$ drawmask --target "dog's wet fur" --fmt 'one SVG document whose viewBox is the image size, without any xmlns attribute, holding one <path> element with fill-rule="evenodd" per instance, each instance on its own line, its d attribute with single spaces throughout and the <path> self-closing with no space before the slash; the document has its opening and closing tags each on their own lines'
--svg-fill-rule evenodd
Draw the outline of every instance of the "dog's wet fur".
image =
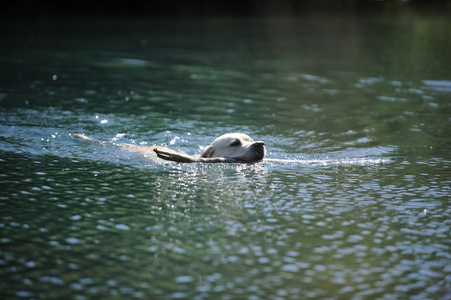
<svg viewBox="0 0 451 300">
<path fill-rule="evenodd" d="M 241 133 L 227 133 L 217 138 L 208 146 L 204 150 L 200 156 L 193 156 L 174 151 L 168 148 L 159 146 L 143 146 L 126 143 L 117 143 L 113 142 L 96 140 L 81 134 L 73 134 L 74 138 L 105 145 L 114 145 L 122 147 L 125 150 L 142 154 L 146 158 L 156 160 L 161 159 L 178 162 L 193 162 L 216 163 L 224 162 L 231 163 L 239 163 L 237 162 L 252 163 L 262 161 L 266 153 L 265 144 L 263 141 L 253 141 L 248 135 Z"/>
</svg>

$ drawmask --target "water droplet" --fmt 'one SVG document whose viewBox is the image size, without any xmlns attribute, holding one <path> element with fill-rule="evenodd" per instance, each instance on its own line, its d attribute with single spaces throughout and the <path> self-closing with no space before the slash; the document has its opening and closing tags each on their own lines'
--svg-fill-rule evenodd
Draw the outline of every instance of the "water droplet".
<svg viewBox="0 0 451 300">
<path fill-rule="evenodd" d="M 70 237 L 66 239 L 66 242 L 70 244 L 77 244 L 81 241 L 77 238 L 73 237 Z"/>
<path fill-rule="evenodd" d="M 299 270 L 298 266 L 294 264 L 288 264 L 281 267 L 282 271 L 291 272 L 298 272 Z"/>
<path fill-rule="evenodd" d="M 179 276 L 174 279 L 176 283 L 185 283 L 193 281 L 195 279 L 191 276 L 186 275 L 182 276 Z"/>
<path fill-rule="evenodd" d="M 115 228 L 121 230 L 128 230 L 131 228 L 127 225 L 123 224 L 119 224 L 115 225 Z"/>
</svg>

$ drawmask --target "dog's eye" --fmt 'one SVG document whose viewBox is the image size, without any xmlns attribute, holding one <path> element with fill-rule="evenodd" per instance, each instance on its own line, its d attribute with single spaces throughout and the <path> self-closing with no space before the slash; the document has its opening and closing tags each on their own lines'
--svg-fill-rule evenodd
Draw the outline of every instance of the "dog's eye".
<svg viewBox="0 0 451 300">
<path fill-rule="evenodd" d="M 241 141 L 240 140 L 236 140 L 229 145 L 231 146 L 240 146 L 241 145 Z"/>
</svg>

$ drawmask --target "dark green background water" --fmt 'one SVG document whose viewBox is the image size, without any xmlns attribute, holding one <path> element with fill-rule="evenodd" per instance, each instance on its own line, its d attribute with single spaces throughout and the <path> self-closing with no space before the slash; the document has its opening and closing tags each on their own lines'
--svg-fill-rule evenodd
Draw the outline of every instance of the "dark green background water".
<svg viewBox="0 0 451 300">
<path fill-rule="evenodd" d="M 5 299 L 300 299 L 312 298 L 361 299 L 451 299 L 450 205 L 451 161 L 451 20 L 448 13 L 413 12 L 407 8 L 396 12 L 361 15 L 349 13 L 275 17 L 113 18 L 44 18 L 32 21 L 12 20 L 2 23 L 0 43 L 0 298 Z M 194 155 L 219 135 L 229 132 L 243 132 L 267 143 L 268 157 L 298 159 L 299 163 L 263 163 L 252 165 L 155 163 L 111 147 L 84 144 L 72 138 L 73 133 L 83 133 L 99 139 L 148 145 L 162 145 Z M 353 162 L 343 162 L 342 158 L 358 158 Z"/>
</svg>

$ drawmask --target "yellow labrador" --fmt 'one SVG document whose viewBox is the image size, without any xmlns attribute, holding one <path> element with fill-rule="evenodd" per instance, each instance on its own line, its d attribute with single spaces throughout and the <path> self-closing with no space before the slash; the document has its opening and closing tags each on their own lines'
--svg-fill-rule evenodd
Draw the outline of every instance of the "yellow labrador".
<svg viewBox="0 0 451 300">
<path fill-rule="evenodd" d="M 200 156 L 192 156 L 182 153 L 176 152 L 167 148 L 159 146 L 142 146 L 125 143 L 118 143 L 95 140 L 81 134 L 73 134 L 74 138 L 76 138 L 105 145 L 114 145 L 123 147 L 124 150 L 143 154 L 146 158 L 153 159 L 160 158 L 166 160 L 178 162 L 183 162 L 187 163 L 192 162 L 215 163 L 232 163 L 241 162 L 250 163 L 262 161 L 266 153 L 265 143 L 261 141 L 253 141 L 248 135 L 240 133 L 228 133 L 217 138 L 208 146 L 204 150 Z"/>
</svg>

